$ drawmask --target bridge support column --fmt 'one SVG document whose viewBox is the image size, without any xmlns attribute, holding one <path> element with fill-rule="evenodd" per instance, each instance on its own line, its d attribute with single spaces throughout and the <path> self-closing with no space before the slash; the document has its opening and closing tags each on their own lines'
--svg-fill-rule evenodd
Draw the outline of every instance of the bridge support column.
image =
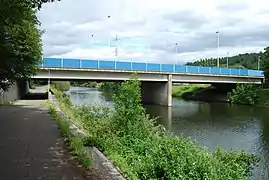
<svg viewBox="0 0 269 180">
<path fill-rule="evenodd" d="M 153 104 L 167 106 L 169 107 L 172 106 L 172 75 L 168 75 L 167 78 L 168 81 L 162 82 L 143 81 L 142 80 L 141 87 L 142 102 L 146 104 Z"/>
</svg>

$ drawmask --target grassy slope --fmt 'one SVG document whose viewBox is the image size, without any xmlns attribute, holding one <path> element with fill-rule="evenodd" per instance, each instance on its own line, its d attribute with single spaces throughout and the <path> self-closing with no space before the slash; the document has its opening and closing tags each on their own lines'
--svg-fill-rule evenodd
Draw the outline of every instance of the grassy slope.
<svg viewBox="0 0 269 180">
<path fill-rule="evenodd" d="M 173 94 L 172 92 L 173 97 L 177 97 L 182 98 L 184 94 L 189 93 L 194 93 L 208 87 L 210 85 L 198 84 L 194 84 L 190 85 L 185 85 L 173 86 Z"/>
</svg>

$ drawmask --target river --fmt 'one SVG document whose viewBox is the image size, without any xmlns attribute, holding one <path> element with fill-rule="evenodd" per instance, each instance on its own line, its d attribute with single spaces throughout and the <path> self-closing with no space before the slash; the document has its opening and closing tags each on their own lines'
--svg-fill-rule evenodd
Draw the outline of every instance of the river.
<svg viewBox="0 0 269 180">
<path fill-rule="evenodd" d="M 219 144 L 223 149 L 232 150 L 243 150 L 250 153 L 253 153 L 261 157 L 261 160 L 258 167 L 254 169 L 253 176 L 249 179 L 258 180 L 269 180 L 269 108 L 233 105 L 229 105 L 224 103 L 209 103 L 186 101 L 175 98 L 173 98 L 173 107 L 168 107 L 153 105 L 144 106 L 149 114 L 153 117 L 159 117 L 158 122 L 163 125 L 166 129 L 174 134 L 189 137 L 198 143 L 209 148 L 210 150 L 214 150 Z M 113 107 L 111 96 L 103 93 L 94 88 L 75 87 L 71 87 L 69 92 L 73 104 L 95 104 Z"/>
</svg>

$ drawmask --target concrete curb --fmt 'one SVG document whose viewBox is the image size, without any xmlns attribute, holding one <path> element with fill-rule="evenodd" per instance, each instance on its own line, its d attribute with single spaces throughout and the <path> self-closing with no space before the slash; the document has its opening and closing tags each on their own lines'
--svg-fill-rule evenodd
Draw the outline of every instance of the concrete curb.
<svg viewBox="0 0 269 180">
<path fill-rule="evenodd" d="M 86 149 L 90 157 L 91 157 L 92 165 L 93 168 L 98 170 L 101 174 L 102 179 L 107 180 L 126 180 L 119 171 L 119 169 L 113 165 L 113 163 L 100 151 L 95 147 L 86 147 Z M 81 138 L 86 137 L 87 133 L 77 127 L 74 122 L 74 121 L 67 117 L 60 109 L 57 102 L 52 94 L 51 99 L 51 100 L 53 103 L 58 115 L 62 118 L 67 120 L 69 123 L 69 127 L 71 131 L 71 133 L 75 135 L 76 136 L 83 137 Z"/>
</svg>

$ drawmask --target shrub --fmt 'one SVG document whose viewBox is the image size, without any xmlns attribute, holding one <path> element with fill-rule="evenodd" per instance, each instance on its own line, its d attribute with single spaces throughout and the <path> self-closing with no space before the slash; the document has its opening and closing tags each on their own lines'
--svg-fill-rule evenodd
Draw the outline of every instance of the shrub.
<svg viewBox="0 0 269 180">
<path fill-rule="evenodd" d="M 257 94 L 258 88 L 254 86 L 251 84 L 237 84 L 236 88 L 231 91 L 233 92 L 230 92 L 227 94 L 228 98 L 228 102 L 235 104 L 242 104 L 249 105 L 253 105 L 257 103 L 259 99 Z"/>
<path fill-rule="evenodd" d="M 113 92 L 111 93 L 117 92 L 120 87 L 121 83 L 117 82 L 104 82 L 100 83 L 100 84 L 98 88 L 100 91 Z"/>
<path fill-rule="evenodd" d="M 64 91 L 68 91 L 70 87 L 70 82 L 68 81 L 55 81 L 51 83 L 54 84 L 55 88 L 57 88 L 59 90 Z"/>
</svg>

